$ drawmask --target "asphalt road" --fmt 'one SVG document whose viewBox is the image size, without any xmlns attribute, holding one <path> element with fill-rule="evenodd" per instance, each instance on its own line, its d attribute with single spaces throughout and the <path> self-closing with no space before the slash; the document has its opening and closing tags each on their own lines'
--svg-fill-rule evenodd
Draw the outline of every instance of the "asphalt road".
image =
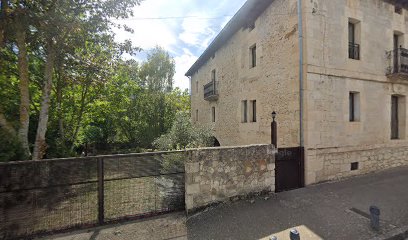
<svg viewBox="0 0 408 240">
<path fill-rule="evenodd" d="M 398 168 L 354 178 L 339 182 L 320 184 L 297 190 L 271 195 L 269 199 L 265 200 L 265 196 L 250 200 L 224 204 L 189 217 L 187 223 L 188 239 L 260 239 L 293 227 L 302 226 L 324 239 L 369 239 L 392 230 L 397 227 L 408 225 L 408 167 Z M 381 211 L 381 228 L 379 232 L 375 232 L 370 228 L 367 216 L 371 204 L 379 207 Z"/>
<path fill-rule="evenodd" d="M 47 237 L 46 239 L 71 240 L 96 240 L 170 239 L 174 240 L 197 239 L 232 239 L 237 240 L 268 239 L 272 235 L 279 236 L 279 240 L 289 239 L 287 231 L 295 227 L 300 231 L 302 240 L 313 239 L 327 239 L 331 240 L 344 239 L 370 239 L 376 236 L 408 226 L 408 167 L 400 167 L 382 172 L 357 177 L 339 182 L 320 184 L 301 189 L 256 198 L 248 200 L 222 204 L 186 218 L 184 212 L 174 213 L 137 221 L 114 225 L 110 225 L 92 229 Z M 369 225 L 370 221 L 367 217 L 370 205 L 378 206 L 381 211 L 381 228 L 379 232 L 373 231 Z"/>
</svg>

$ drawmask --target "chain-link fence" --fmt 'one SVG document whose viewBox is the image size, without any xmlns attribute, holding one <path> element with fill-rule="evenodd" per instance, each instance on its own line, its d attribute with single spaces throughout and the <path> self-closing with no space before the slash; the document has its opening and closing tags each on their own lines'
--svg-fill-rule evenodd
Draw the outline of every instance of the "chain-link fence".
<svg viewBox="0 0 408 240">
<path fill-rule="evenodd" d="M 30 236 L 80 227 L 94 226 L 103 223 L 126 219 L 132 219 L 172 211 L 184 209 L 184 160 L 187 152 L 161 152 L 159 153 L 150 153 L 66 159 L 4 163 L 0 163 L 0 239 L 26 238 Z"/>
</svg>

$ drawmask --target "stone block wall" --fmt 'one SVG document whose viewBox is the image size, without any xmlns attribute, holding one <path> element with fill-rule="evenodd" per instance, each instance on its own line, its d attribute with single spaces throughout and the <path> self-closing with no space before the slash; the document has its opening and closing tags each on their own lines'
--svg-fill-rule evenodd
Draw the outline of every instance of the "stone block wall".
<svg viewBox="0 0 408 240">
<path fill-rule="evenodd" d="M 390 146 L 380 145 L 368 147 L 331 148 L 322 149 L 308 150 L 308 161 L 313 162 L 313 166 L 316 176 L 316 182 L 320 182 L 336 180 L 382 170 L 385 169 L 401 166 L 408 165 L 408 150 L 407 146 L 398 146 L 396 143 L 396 146 Z M 358 169 L 354 170 L 351 170 L 351 163 L 358 163 Z"/>
<path fill-rule="evenodd" d="M 275 190 L 275 157 L 276 149 L 271 145 L 250 145 L 252 146 L 212 148 L 198 149 L 189 152 L 185 166 L 185 186 L 186 210 L 190 212 L 214 203 L 226 201 L 233 197 L 255 193 Z"/>
<path fill-rule="evenodd" d="M 215 136 L 222 146 L 233 146 L 255 144 L 270 144 L 270 125 L 273 111 L 277 112 L 277 119 L 280 123 L 278 127 L 278 146 L 283 147 L 292 147 L 299 146 L 299 87 L 298 66 L 299 58 L 297 29 L 298 29 L 297 0 L 274 0 L 270 5 L 256 20 L 254 29 L 243 28 L 237 32 L 227 41 L 223 45 L 191 78 L 191 103 L 192 119 L 195 124 L 206 125 L 213 128 Z M 214 69 L 216 73 L 216 79 L 219 83 L 218 90 L 219 96 L 218 101 L 204 101 L 204 85 L 211 81 L 211 74 Z M 257 67 L 250 67 L 250 48 L 256 44 L 257 54 Z M 249 103 L 256 99 L 257 120 L 253 122 L 249 117 L 251 113 Z M 248 101 L 248 122 L 242 122 L 242 104 L 244 100 Z M 215 122 L 212 121 L 212 107 L 215 107 Z M 198 110 L 198 121 L 195 117 Z"/>
</svg>

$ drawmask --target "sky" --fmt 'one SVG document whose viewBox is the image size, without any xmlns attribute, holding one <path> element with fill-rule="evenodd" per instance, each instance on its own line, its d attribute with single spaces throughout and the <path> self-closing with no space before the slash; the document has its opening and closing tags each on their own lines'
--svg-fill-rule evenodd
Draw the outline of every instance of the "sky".
<svg viewBox="0 0 408 240">
<path fill-rule="evenodd" d="M 115 30 L 116 40 L 120 42 L 130 39 L 134 45 L 140 47 L 146 51 L 153 48 L 157 45 L 163 47 L 175 59 L 176 67 L 176 71 L 174 79 L 174 87 L 185 89 L 189 87 L 189 83 L 188 78 L 184 76 L 187 71 L 208 46 L 211 42 L 233 16 L 245 2 L 245 0 L 144 0 L 141 5 L 134 8 L 134 16 L 128 19 L 115 21 L 126 25 L 134 30 L 134 34 L 118 29 Z M 145 60 L 146 55 L 144 51 L 132 57 L 140 61 Z"/>
</svg>

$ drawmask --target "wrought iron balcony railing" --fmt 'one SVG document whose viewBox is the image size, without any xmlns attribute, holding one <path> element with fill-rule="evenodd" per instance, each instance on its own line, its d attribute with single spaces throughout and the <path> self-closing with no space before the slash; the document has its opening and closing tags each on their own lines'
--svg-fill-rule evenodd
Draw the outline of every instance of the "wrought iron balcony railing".
<svg viewBox="0 0 408 240">
<path fill-rule="evenodd" d="M 212 81 L 205 85 L 204 86 L 204 100 L 210 101 L 214 101 L 218 100 L 218 82 L 216 81 Z"/>
<path fill-rule="evenodd" d="M 352 42 L 349 42 L 349 58 L 352 59 L 359 60 L 360 58 L 360 45 Z"/>
<path fill-rule="evenodd" d="M 407 75 L 408 77 L 408 50 L 404 48 L 399 48 L 388 52 L 387 55 L 388 60 L 387 75 Z"/>
</svg>

